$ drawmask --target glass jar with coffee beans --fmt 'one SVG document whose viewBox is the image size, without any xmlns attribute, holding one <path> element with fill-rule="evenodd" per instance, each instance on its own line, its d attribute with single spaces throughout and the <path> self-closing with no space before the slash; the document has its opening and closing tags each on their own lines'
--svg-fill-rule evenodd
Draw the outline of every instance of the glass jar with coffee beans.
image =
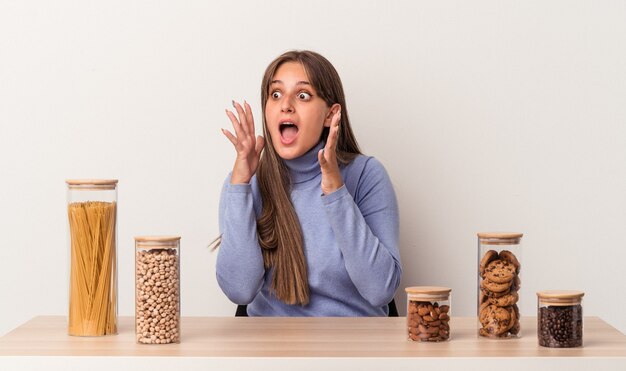
<svg viewBox="0 0 626 371">
<path fill-rule="evenodd" d="M 135 306 L 136 312 L 135 320 L 136 342 L 144 344 L 157 344 L 180 343 L 180 236 L 147 236 L 145 237 L 135 237 L 135 281 L 136 287 L 135 296 L 136 302 Z"/>
<path fill-rule="evenodd" d="M 446 287 L 420 286 L 415 286 L 406 288 L 407 296 L 407 317 L 408 339 L 415 341 L 426 342 L 437 342 L 450 340 L 450 295 L 451 289 Z"/>
<path fill-rule="evenodd" d="M 583 344 L 583 325 L 582 298 L 585 292 L 568 290 L 566 291 L 542 291 L 537 293 L 538 299 L 538 321 L 537 326 L 538 342 L 541 346 L 553 348 L 564 348 L 581 347 Z"/>
<path fill-rule="evenodd" d="M 520 317 L 518 305 L 521 282 L 519 275 L 521 270 L 521 243 L 522 233 L 478 233 L 478 280 L 477 284 L 478 290 L 477 310 L 478 314 L 478 336 L 494 339 L 502 339 L 515 338 L 521 336 Z"/>
</svg>

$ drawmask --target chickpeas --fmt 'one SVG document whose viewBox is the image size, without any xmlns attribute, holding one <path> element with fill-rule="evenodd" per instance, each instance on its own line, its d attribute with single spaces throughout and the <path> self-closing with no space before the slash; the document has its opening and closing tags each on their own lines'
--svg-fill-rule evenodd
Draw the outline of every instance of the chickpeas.
<svg viewBox="0 0 626 371">
<path fill-rule="evenodd" d="M 136 342 L 148 344 L 157 344 L 180 343 L 179 329 L 180 321 L 179 290 L 179 257 L 176 249 L 155 249 L 151 250 L 137 250 L 136 255 Z"/>
</svg>

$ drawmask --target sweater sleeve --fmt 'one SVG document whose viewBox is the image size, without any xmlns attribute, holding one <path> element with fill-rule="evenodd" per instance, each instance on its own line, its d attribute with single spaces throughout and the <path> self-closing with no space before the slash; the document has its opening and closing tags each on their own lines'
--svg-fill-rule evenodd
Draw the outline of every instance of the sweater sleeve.
<svg viewBox="0 0 626 371">
<path fill-rule="evenodd" d="M 338 245 L 342 253 L 348 274 L 359 292 L 372 306 L 382 306 L 390 302 L 399 284 L 402 273 L 398 246 L 399 236 L 399 215 L 396 197 L 390 180 L 382 164 L 373 158 L 369 158 L 360 176 L 354 198 L 348 191 L 345 185 L 333 193 L 321 197 Z"/>
<path fill-rule="evenodd" d="M 230 176 L 228 176 L 222 189 L 219 210 L 219 220 L 221 236 L 221 243 L 219 247 L 216 266 L 216 275 L 219 286 L 229 299 L 236 304 L 249 304 L 261 289 L 264 278 L 264 266 L 262 254 L 258 243 L 256 217 L 254 207 L 254 199 L 251 184 L 230 184 Z"/>
</svg>

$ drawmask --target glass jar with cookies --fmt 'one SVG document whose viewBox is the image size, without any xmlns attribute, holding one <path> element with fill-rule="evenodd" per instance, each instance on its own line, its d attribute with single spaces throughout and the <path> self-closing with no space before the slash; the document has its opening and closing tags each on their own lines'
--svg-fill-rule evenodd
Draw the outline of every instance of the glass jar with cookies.
<svg viewBox="0 0 626 371">
<path fill-rule="evenodd" d="M 407 297 L 407 317 L 408 339 L 421 342 L 438 342 L 450 340 L 450 295 L 451 289 L 446 287 L 422 286 L 406 287 Z"/>
<path fill-rule="evenodd" d="M 521 282 L 519 275 L 521 268 L 520 258 L 522 233 L 478 233 L 478 298 L 477 302 L 478 322 L 478 336 L 495 339 L 507 339 L 521 336 L 520 317 L 518 305 Z"/>
</svg>

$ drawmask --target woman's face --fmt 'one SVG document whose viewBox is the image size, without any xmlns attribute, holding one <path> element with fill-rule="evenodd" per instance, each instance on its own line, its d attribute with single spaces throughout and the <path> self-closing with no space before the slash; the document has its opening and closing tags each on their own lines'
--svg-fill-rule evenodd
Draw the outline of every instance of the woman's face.
<svg viewBox="0 0 626 371">
<path fill-rule="evenodd" d="M 331 110 L 323 99 L 318 96 L 316 91 L 310 83 L 303 65 L 297 62 L 285 62 L 277 70 L 270 82 L 268 98 L 265 108 L 265 116 L 267 128 L 271 136 L 273 146 L 280 157 L 286 160 L 298 158 L 307 152 L 318 143 L 324 126 L 330 126 L 331 118 Z"/>
</svg>

